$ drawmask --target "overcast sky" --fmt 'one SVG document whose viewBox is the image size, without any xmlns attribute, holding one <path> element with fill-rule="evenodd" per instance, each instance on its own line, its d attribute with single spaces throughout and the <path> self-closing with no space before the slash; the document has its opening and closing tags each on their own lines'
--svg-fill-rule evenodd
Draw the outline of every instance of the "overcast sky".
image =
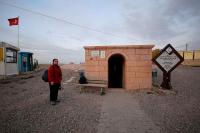
<svg viewBox="0 0 200 133">
<path fill-rule="evenodd" d="M 0 40 L 10 43 L 17 46 L 17 26 L 10 27 L 7 19 L 10 18 L 20 16 L 20 48 L 24 51 L 30 51 L 34 53 L 34 57 L 38 59 L 42 63 L 49 63 L 52 58 L 59 58 L 62 63 L 74 62 L 78 63 L 84 61 L 84 53 L 83 46 L 90 45 L 120 45 L 143 44 L 155 44 L 155 48 L 163 48 L 166 44 L 170 43 L 178 49 L 183 50 L 187 42 L 189 45 L 189 49 L 200 49 L 200 0 L 120 0 L 36 0 L 32 1 L 28 0 L 0 0 Z M 21 9 L 27 9 L 38 13 L 33 13 Z M 2 4 L 1 1 L 2 1 L 11 5 Z"/>
</svg>

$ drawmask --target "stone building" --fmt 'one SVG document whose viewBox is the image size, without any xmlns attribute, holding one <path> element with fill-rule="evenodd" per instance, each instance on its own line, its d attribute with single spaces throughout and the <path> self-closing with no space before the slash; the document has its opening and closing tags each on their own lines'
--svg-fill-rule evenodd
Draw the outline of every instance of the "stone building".
<svg viewBox="0 0 200 133">
<path fill-rule="evenodd" d="M 150 89 L 152 86 L 152 64 L 151 59 L 152 53 L 152 49 L 155 45 L 123 45 L 119 46 L 86 46 L 84 47 L 85 51 L 85 65 L 84 65 L 86 77 L 89 79 L 106 80 L 108 81 L 108 87 L 111 88 L 122 88 L 127 90 L 142 89 Z"/>
</svg>

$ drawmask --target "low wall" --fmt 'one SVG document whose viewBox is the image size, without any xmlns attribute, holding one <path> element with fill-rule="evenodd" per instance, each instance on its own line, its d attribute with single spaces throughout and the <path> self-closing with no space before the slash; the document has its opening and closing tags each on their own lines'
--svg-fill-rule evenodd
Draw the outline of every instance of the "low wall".
<svg viewBox="0 0 200 133">
<path fill-rule="evenodd" d="M 186 60 L 191 60 L 198 59 L 196 60 L 200 59 L 200 50 L 194 50 L 192 51 L 179 51 L 179 54 Z"/>
</svg>

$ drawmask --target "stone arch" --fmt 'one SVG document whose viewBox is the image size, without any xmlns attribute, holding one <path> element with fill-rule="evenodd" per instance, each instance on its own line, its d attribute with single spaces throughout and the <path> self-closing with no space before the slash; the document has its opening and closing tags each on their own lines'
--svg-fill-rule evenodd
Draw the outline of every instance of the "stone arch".
<svg viewBox="0 0 200 133">
<path fill-rule="evenodd" d="M 128 57 L 125 53 L 121 52 L 113 52 L 109 54 L 106 58 L 107 62 L 111 56 L 118 54 L 122 55 L 124 57 L 125 61 L 128 60 Z"/>
</svg>

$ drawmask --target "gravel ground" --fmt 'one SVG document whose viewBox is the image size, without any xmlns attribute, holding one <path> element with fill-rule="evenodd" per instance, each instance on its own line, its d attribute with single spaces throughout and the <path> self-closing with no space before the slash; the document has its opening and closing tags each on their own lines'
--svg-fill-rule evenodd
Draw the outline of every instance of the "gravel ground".
<svg viewBox="0 0 200 133">
<path fill-rule="evenodd" d="M 80 94 L 78 88 L 74 87 L 74 83 L 66 83 L 72 77 L 77 77 L 77 73 L 78 67 L 72 71 L 70 67 L 75 68 L 70 65 L 66 66 L 63 66 L 63 74 L 64 90 L 59 92 L 59 98 L 61 101 L 58 105 L 54 106 L 50 105 L 49 100 L 49 86 L 41 80 L 42 70 L 32 74 L 33 76 L 29 78 L 9 80 L 5 82 L 0 82 L 0 133 L 23 133 L 27 132 L 56 133 L 64 132 L 89 133 L 93 133 L 97 132 L 99 121 L 101 117 L 102 109 L 103 97 L 96 94 L 86 93 Z M 156 126 L 160 127 L 162 133 L 200 133 L 200 77 L 199 79 L 200 71 L 200 67 L 189 67 L 181 66 L 172 72 L 172 85 L 174 89 L 179 92 L 175 95 L 171 94 L 166 95 L 150 94 L 143 92 L 133 93 L 132 98 L 138 102 L 140 109 L 144 112 L 147 117 L 151 119 Z M 159 71 L 158 81 L 161 83 L 161 72 Z M 107 97 L 111 96 L 112 91 Z M 140 125 L 141 127 L 146 125 Z M 120 100 L 120 96 L 118 100 Z"/>
<path fill-rule="evenodd" d="M 0 83 L 0 132 L 3 133 L 7 132 L 10 133 L 16 133 L 39 132 L 43 133 L 48 132 L 48 133 L 73 132 L 79 132 L 92 133 L 96 132 L 99 118 L 100 118 L 101 105 L 102 97 L 98 95 L 92 94 L 79 94 L 78 89 L 75 88 L 73 84 L 63 84 L 64 90 L 59 92 L 59 98 L 61 101 L 58 105 L 54 106 L 50 105 L 49 100 L 49 89 L 47 84 L 41 80 L 41 76 L 43 71 L 38 72 L 34 73 L 32 78 L 24 79 L 19 79 L 11 80 L 7 82 Z M 65 70 L 62 70 L 64 75 L 63 78 L 63 82 L 78 74 L 66 68 Z"/>
<path fill-rule="evenodd" d="M 163 96 L 154 94 L 138 93 L 137 93 L 132 96 L 138 100 L 141 107 L 146 113 L 152 119 L 156 125 L 160 126 L 162 130 L 160 131 L 163 133 L 200 133 L 200 76 L 200 67 L 194 67 L 180 66 L 172 72 L 172 75 L 171 79 L 174 90 L 178 91 L 177 95 L 167 95 Z M 159 69 L 158 78 L 159 84 L 161 83 L 162 79 L 161 71 Z"/>
</svg>

